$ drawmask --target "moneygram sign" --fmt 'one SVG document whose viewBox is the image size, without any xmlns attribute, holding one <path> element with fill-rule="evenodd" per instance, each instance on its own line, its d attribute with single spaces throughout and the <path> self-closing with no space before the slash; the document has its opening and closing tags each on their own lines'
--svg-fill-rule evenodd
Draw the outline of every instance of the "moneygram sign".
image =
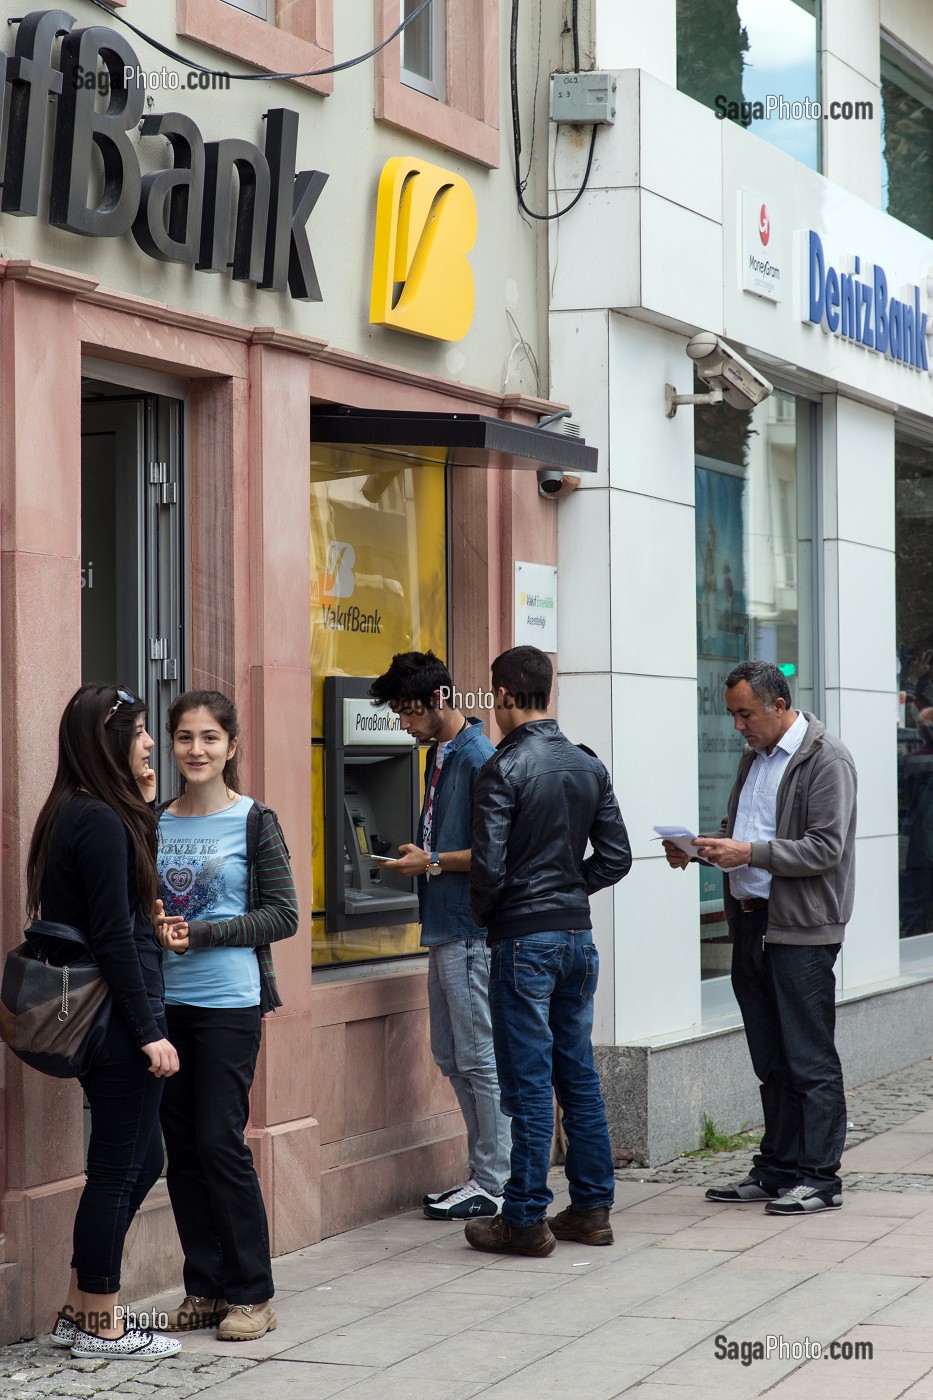
<svg viewBox="0 0 933 1400">
<path fill-rule="evenodd" d="M 881 265 L 865 263 L 857 255 L 850 259 L 850 270 L 842 271 L 827 261 L 820 235 L 811 229 L 800 233 L 801 285 L 802 297 L 801 320 L 821 327 L 824 331 L 908 367 L 929 373 L 927 341 L 929 316 L 921 307 L 921 288 L 916 284 L 902 290 L 899 298 L 891 294 L 887 273 Z"/>
<path fill-rule="evenodd" d="M 757 192 L 746 189 L 742 191 L 742 290 L 773 302 L 781 302 L 783 295 L 783 250 L 780 223 L 775 224 L 774 205 Z"/>
<path fill-rule="evenodd" d="M 38 216 L 47 123 L 53 125 L 48 221 L 58 228 L 89 237 L 118 237 L 131 232 L 139 247 L 153 259 L 190 265 L 200 271 L 230 273 L 234 279 L 310 301 L 322 300 L 305 226 L 329 176 L 321 171 L 296 171 L 299 118 L 296 112 L 281 107 L 265 113 L 264 149 L 237 137 L 205 142 L 194 120 L 182 113 L 143 114 L 148 94 L 137 54 L 121 34 L 101 24 L 74 30 L 74 17 L 62 9 L 31 12 L 18 21 L 14 55 L 0 54 L 0 142 L 3 138 L 4 87 L 10 85 L 1 209 L 4 214 Z M 143 175 L 130 132 L 138 127 L 143 143 L 156 137 L 171 147 L 172 167 Z M 106 70 L 106 85 L 88 84 L 86 75 Z M 53 48 L 62 35 L 60 69 L 53 67 Z M 97 87 L 108 97 L 106 110 L 96 110 Z M 231 218 L 235 227 L 231 259 L 228 245 Z M 162 148 L 154 147 L 153 163 L 160 164 Z"/>
</svg>

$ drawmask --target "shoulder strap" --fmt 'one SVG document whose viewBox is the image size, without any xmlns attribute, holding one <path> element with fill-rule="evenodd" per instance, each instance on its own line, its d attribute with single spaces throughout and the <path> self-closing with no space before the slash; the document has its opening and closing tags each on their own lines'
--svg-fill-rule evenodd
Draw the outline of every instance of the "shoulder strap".
<svg viewBox="0 0 933 1400">
<path fill-rule="evenodd" d="M 253 806 L 247 816 L 246 833 L 247 856 L 248 864 L 252 861 L 263 826 L 271 824 L 275 828 L 281 841 L 287 857 L 290 859 L 290 854 L 277 813 L 270 807 L 257 799 L 253 799 Z"/>
<path fill-rule="evenodd" d="M 77 945 L 90 952 L 90 944 L 84 932 L 73 926 L 43 919 L 34 919 L 24 931 L 24 939 L 32 948 L 44 956 L 49 944 Z"/>
</svg>

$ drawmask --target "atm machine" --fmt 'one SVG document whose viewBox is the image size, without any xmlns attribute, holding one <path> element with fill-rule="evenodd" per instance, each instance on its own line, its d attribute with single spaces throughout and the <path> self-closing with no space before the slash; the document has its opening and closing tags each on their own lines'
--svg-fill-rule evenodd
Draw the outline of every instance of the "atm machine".
<svg viewBox="0 0 933 1400">
<path fill-rule="evenodd" d="M 418 901 L 413 880 L 383 868 L 377 857 L 396 857 L 399 845 L 415 839 L 420 811 L 420 793 L 417 744 L 400 727 L 398 719 L 387 707 L 374 706 L 368 694 L 371 678 L 332 676 L 324 679 L 325 798 L 325 927 L 330 932 L 409 924 L 418 920 Z"/>
</svg>

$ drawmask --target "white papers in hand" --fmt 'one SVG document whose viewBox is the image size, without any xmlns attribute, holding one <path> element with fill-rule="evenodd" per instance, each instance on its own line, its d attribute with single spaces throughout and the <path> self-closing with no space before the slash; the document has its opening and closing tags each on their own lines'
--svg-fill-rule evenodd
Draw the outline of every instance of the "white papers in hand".
<svg viewBox="0 0 933 1400">
<path fill-rule="evenodd" d="M 691 857 L 695 857 L 697 853 L 697 848 L 691 844 L 696 838 L 696 834 L 686 827 L 680 826 L 660 826 L 656 825 L 653 829 L 658 833 L 658 838 L 669 841 L 679 849 Z"/>
</svg>

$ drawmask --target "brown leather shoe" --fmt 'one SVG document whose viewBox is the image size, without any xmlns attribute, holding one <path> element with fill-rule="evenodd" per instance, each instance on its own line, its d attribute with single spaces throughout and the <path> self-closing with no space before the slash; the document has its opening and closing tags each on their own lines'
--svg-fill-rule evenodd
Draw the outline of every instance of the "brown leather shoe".
<svg viewBox="0 0 933 1400">
<path fill-rule="evenodd" d="M 547 1223 L 556 1239 L 579 1242 L 583 1244 L 596 1246 L 613 1244 L 614 1238 L 610 1222 L 610 1207 L 603 1207 L 586 1210 L 580 1210 L 571 1205 L 553 1217 L 548 1218 Z"/>
<path fill-rule="evenodd" d="M 217 1339 L 229 1341 L 252 1341 L 260 1338 L 277 1327 L 277 1319 L 270 1300 L 262 1303 L 241 1305 L 230 1305 L 226 1315 L 218 1327 Z"/>
<path fill-rule="evenodd" d="M 168 1321 L 160 1326 L 159 1331 L 175 1332 L 194 1330 L 215 1326 L 225 1317 L 228 1307 L 226 1300 L 203 1297 L 196 1295 L 186 1295 L 184 1301 L 177 1307 L 166 1314 Z"/>
<path fill-rule="evenodd" d="M 472 1248 L 486 1252 L 519 1254 L 535 1257 L 543 1257 L 549 1255 L 555 1247 L 555 1240 L 546 1220 L 541 1220 L 530 1226 L 522 1227 L 511 1225 L 500 1216 L 470 1221 L 465 1227 L 465 1238 Z"/>
</svg>

